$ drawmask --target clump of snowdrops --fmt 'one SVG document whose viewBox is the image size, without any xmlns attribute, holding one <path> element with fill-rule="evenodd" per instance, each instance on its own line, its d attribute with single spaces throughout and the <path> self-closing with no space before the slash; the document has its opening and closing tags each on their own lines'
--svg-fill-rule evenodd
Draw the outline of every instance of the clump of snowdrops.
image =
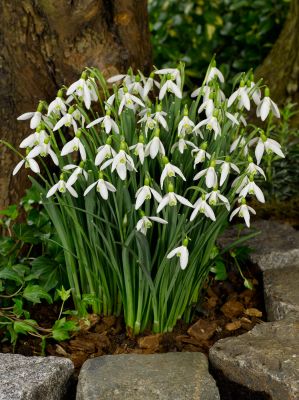
<svg viewBox="0 0 299 400">
<path fill-rule="evenodd" d="M 263 192 L 255 182 L 257 175 L 265 176 L 261 165 L 264 154 L 271 152 L 284 157 L 279 143 L 272 139 L 261 129 L 246 123 L 246 113 L 254 106 L 262 122 L 269 116 L 280 117 L 278 106 L 269 98 L 269 89 L 254 81 L 252 72 L 241 74 L 236 81 L 233 93 L 227 97 L 223 92 L 224 78 L 213 59 L 202 84 L 189 96 L 183 95 L 184 68 L 155 70 L 147 78 L 140 72 L 114 76 L 106 81 L 100 71 L 95 68 L 84 70 L 80 79 L 67 88 L 62 88 L 50 105 L 41 100 L 36 111 L 23 114 L 17 119 L 30 121 L 30 128 L 34 131 L 19 144 L 27 153 L 13 170 L 14 176 L 23 165 L 39 176 L 31 180 L 39 187 L 45 208 L 53 222 L 65 253 L 66 271 L 76 307 L 80 313 L 82 301 L 89 302 L 94 312 L 107 315 L 123 313 L 128 330 L 135 335 L 150 326 L 154 332 L 171 331 L 179 318 L 190 319 L 192 306 L 198 301 L 199 294 L 210 268 L 216 239 L 230 220 L 240 217 L 250 227 L 250 215 L 256 211 L 247 204 L 248 197 L 255 196 L 260 203 L 265 201 Z"/>
</svg>

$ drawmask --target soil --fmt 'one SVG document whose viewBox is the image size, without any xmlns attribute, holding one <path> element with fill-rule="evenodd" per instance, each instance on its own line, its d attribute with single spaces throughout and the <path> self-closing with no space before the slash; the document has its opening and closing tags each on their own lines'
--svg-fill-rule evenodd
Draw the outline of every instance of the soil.
<svg viewBox="0 0 299 400">
<path fill-rule="evenodd" d="M 243 272 L 254 284 L 253 290 L 246 289 L 238 272 L 233 270 L 229 274 L 227 281 L 217 281 L 211 276 L 206 287 L 202 302 L 198 304 L 191 325 L 180 321 L 171 333 L 153 335 L 150 331 L 135 337 L 128 336 L 122 318 L 97 316 L 93 314 L 89 315 L 87 321 L 83 322 L 81 329 L 72 336 L 70 340 L 58 343 L 48 339 L 45 354 L 70 358 L 74 363 L 77 375 L 82 365 L 87 359 L 107 354 L 140 353 L 144 354 L 183 351 L 208 353 L 210 347 L 221 338 L 242 334 L 253 328 L 257 324 L 266 320 L 263 296 L 262 276 L 254 266 L 251 265 L 247 268 L 243 268 Z M 59 305 L 43 305 L 35 305 L 31 310 L 31 318 L 35 319 L 45 328 L 51 327 L 57 318 L 59 311 Z M 19 339 L 14 351 L 27 356 L 36 355 L 41 355 L 41 343 L 38 338 L 27 336 Z M 0 352 L 13 352 L 12 346 L 2 337 L 0 331 Z"/>
</svg>

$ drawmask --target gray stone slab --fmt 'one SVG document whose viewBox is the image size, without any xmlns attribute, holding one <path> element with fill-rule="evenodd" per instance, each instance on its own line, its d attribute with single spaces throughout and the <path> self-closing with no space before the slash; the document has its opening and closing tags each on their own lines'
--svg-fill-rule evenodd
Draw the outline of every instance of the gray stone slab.
<svg viewBox="0 0 299 400">
<path fill-rule="evenodd" d="M 247 246 L 253 249 L 253 252 L 249 256 L 251 261 L 257 264 L 262 271 L 273 269 L 277 269 L 297 265 L 299 265 L 299 231 L 297 231 L 290 225 L 268 220 L 259 220 L 252 224 L 252 229 L 243 229 L 239 237 L 253 232 L 253 229 L 261 232 L 261 234 L 243 243 Z M 230 244 L 238 238 L 238 232 L 236 228 L 232 227 L 226 231 L 224 235 L 220 238 L 218 242 L 220 246 L 224 247 Z"/>
<path fill-rule="evenodd" d="M 273 400 L 299 400 L 299 323 L 298 318 L 294 318 L 294 313 L 291 318 L 287 318 L 280 321 L 259 324 L 251 331 L 243 335 L 219 340 L 210 350 L 209 357 L 210 361 L 214 367 L 220 370 L 229 379 L 247 387 L 251 390 L 264 392 L 270 395 Z"/>
<path fill-rule="evenodd" d="M 220 400 L 219 393 L 214 380 L 208 372 L 208 362 L 206 356 L 201 353 L 189 353 L 174 353 L 143 355 L 135 354 L 129 354 L 110 356 L 104 356 L 87 360 L 81 370 L 77 390 L 77 400 L 182 400 Z"/>
<path fill-rule="evenodd" d="M 0 400 L 61 400 L 66 392 L 67 384 L 74 369 L 72 362 L 70 360 L 57 357 L 27 357 L 16 354 L 6 354 L 0 353 Z"/>
<path fill-rule="evenodd" d="M 265 303 L 267 315 L 269 321 L 281 320 L 288 314 L 291 312 L 297 312 L 299 317 L 299 265 L 276 270 L 266 270 L 263 274 Z"/>
</svg>

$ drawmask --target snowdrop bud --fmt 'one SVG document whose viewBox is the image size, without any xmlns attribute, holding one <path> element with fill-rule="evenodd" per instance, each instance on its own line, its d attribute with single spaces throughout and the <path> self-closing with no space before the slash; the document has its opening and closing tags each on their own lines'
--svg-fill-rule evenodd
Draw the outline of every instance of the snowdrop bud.
<svg viewBox="0 0 299 400">
<path fill-rule="evenodd" d="M 250 156 L 248 156 L 248 162 L 251 163 L 253 162 L 253 158 Z"/>
<path fill-rule="evenodd" d="M 169 183 L 168 186 L 168 192 L 174 192 L 174 185 L 171 183 Z"/>
<path fill-rule="evenodd" d="M 144 143 L 144 136 L 143 135 L 139 135 L 139 143 Z"/>
<path fill-rule="evenodd" d="M 205 150 L 207 149 L 208 145 L 208 143 L 207 142 L 203 142 L 200 147 L 200 149 Z"/>
<path fill-rule="evenodd" d="M 270 89 L 267 87 L 266 86 L 264 93 L 265 97 L 270 97 Z"/>
<path fill-rule="evenodd" d="M 158 128 L 156 128 L 154 132 L 154 136 L 157 137 L 159 137 L 160 133 L 160 129 Z"/>
<path fill-rule="evenodd" d="M 122 141 L 120 145 L 120 150 L 122 150 L 126 151 L 127 149 L 127 145 L 125 141 Z"/>
<path fill-rule="evenodd" d="M 82 168 L 84 167 L 85 163 L 86 162 L 82 161 L 79 163 L 79 167 Z"/>
<path fill-rule="evenodd" d="M 246 205 L 246 200 L 243 196 L 239 202 L 240 203 L 243 205 Z"/>
<path fill-rule="evenodd" d="M 109 116 L 111 115 L 111 110 L 109 107 L 106 111 L 106 115 Z"/>
<path fill-rule="evenodd" d="M 70 114 L 74 113 L 75 109 L 74 105 L 73 107 L 72 105 L 68 110 L 68 114 Z"/>
<path fill-rule="evenodd" d="M 165 156 L 163 156 L 162 159 L 162 163 L 165 165 L 169 163 L 169 161 L 167 157 Z"/>
<path fill-rule="evenodd" d="M 81 78 L 85 80 L 86 80 L 87 76 L 87 72 L 85 71 L 83 71 L 81 75 Z"/>
<path fill-rule="evenodd" d="M 82 136 L 82 132 L 81 129 L 78 129 L 75 135 L 78 139 L 79 138 Z"/>
<path fill-rule="evenodd" d="M 45 138 L 44 140 L 44 144 L 49 144 L 50 140 L 49 136 L 48 138 Z"/>
<path fill-rule="evenodd" d="M 217 109 L 216 108 L 213 112 L 213 117 L 217 118 L 219 114 L 219 110 Z"/>
<path fill-rule="evenodd" d="M 108 145 L 111 145 L 112 141 L 112 138 L 109 136 L 106 141 L 107 146 Z"/>
<path fill-rule="evenodd" d="M 126 213 L 125 215 L 122 222 L 123 227 L 127 227 L 128 223 L 128 218 Z"/>
<path fill-rule="evenodd" d="M 63 98 L 63 91 L 61 88 L 57 93 L 57 97 L 59 98 Z"/>
<path fill-rule="evenodd" d="M 147 176 L 144 180 L 144 184 L 145 186 L 149 186 L 150 182 L 149 178 Z"/>
<path fill-rule="evenodd" d="M 241 80 L 240 83 L 240 87 L 244 87 L 245 85 L 245 84 L 244 80 Z"/>
<path fill-rule="evenodd" d="M 127 86 L 124 85 L 123 90 L 124 93 L 128 93 L 128 89 Z"/>
<path fill-rule="evenodd" d="M 188 246 L 188 242 L 189 242 L 188 238 L 185 238 L 182 243 L 183 246 L 187 247 Z"/>
<path fill-rule="evenodd" d="M 31 149 L 32 148 L 28 147 L 26 149 L 26 156 L 30 153 Z"/>
<path fill-rule="evenodd" d="M 155 73 L 153 72 L 151 72 L 149 77 L 153 79 L 155 77 Z"/>
<path fill-rule="evenodd" d="M 37 128 L 36 127 L 36 132 L 39 133 L 43 130 L 43 128 L 42 124 L 39 124 Z"/>
<path fill-rule="evenodd" d="M 211 160 L 210 163 L 210 167 L 211 167 L 215 168 L 216 164 L 216 161 L 215 160 Z"/>
<path fill-rule="evenodd" d="M 62 174 L 64 173 L 60 174 L 60 180 L 64 180 L 64 174 Z"/>
<path fill-rule="evenodd" d="M 156 107 L 156 112 L 161 112 L 162 110 L 162 104 L 158 104 Z"/>
<path fill-rule="evenodd" d="M 184 110 L 184 116 L 188 116 L 188 107 L 189 106 L 185 105 Z"/>
<path fill-rule="evenodd" d="M 44 102 L 42 101 L 40 101 L 37 109 L 38 112 L 42 112 L 44 106 Z"/>
</svg>

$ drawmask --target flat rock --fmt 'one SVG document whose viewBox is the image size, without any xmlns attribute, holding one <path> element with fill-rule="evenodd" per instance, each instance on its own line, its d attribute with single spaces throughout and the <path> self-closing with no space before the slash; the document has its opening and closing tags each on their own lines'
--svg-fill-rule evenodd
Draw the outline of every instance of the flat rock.
<svg viewBox="0 0 299 400">
<path fill-rule="evenodd" d="M 249 255 L 251 261 L 257 264 L 262 271 L 287 267 L 297 265 L 299 265 L 299 232 L 295 230 L 292 226 L 274 221 L 266 220 L 259 220 L 252 224 L 252 229 L 245 229 L 240 233 L 240 237 L 253 232 L 254 230 L 261 231 L 261 234 L 244 242 L 244 244 L 254 250 Z M 232 227 L 225 232 L 225 233 L 218 241 L 221 247 L 225 247 L 237 239 L 238 235 L 236 227 Z"/>
<path fill-rule="evenodd" d="M 210 350 L 209 358 L 214 368 L 219 370 L 230 380 L 246 387 L 254 391 L 263 392 L 271 396 L 271 400 L 297 400 L 299 397 L 299 321 L 294 316 L 280 321 L 259 324 L 251 331 L 237 337 L 232 337 L 219 340 Z"/>
<path fill-rule="evenodd" d="M 219 393 L 214 380 L 208 372 L 208 361 L 205 355 L 201 353 L 189 353 L 170 353 L 145 355 L 131 354 L 104 356 L 87 360 L 80 371 L 76 400 L 82 400 L 157 400 L 220 400 Z"/>
<path fill-rule="evenodd" d="M 57 357 L 27 357 L 16 354 L 6 354 L 0 353 L 0 400 L 61 400 L 65 394 L 69 381 L 74 369 L 72 362 L 70 360 Z"/>
<path fill-rule="evenodd" d="M 268 270 L 263 272 L 265 304 L 269 321 L 282 320 L 289 312 L 297 312 L 299 317 L 299 292 L 298 288 L 299 280 L 299 266 L 293 266 L 277 270 Z"/>
</svg>

